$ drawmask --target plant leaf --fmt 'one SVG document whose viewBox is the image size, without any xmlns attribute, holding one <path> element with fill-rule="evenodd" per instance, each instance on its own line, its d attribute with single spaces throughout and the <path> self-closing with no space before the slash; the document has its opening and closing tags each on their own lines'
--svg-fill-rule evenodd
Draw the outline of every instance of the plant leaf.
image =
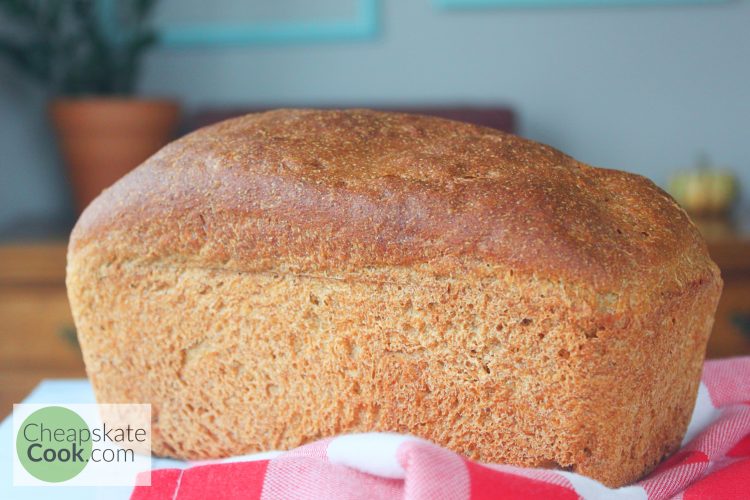
<svg viewBox="0 0 750 500">
<path fill-rule="evenodd" d="M 0 9 L 9 17 L 22 21 L 33 21 L 37 19 L 38 13 L 37 3 L 32 0 L 0 0 Z"/>
<path fill-rule="evenodd" d="M 142 21 L 150 16 L 157 2 L 156 0 L 135 0 L 133 5 L 133 9 L 135 16 L 138 21 Z"/>
</svg>

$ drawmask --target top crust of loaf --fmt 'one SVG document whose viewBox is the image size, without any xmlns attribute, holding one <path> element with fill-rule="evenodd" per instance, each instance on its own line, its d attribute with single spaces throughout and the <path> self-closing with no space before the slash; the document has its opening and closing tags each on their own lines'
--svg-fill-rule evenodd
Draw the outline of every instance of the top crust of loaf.
<svg viewBox="0 0 750 500">
<path fill-rule="evenodd" d="M 599 291 L 631 289 L 658 284 L 671 288 L 718 273 L 698 232 L 676 202 L 646 178 L 624 172 L 590 167 L 548 146 L 487 128 L 431 117 L 360 110 L 323 111 L 286 109 L 240 117 L 207 127 L 171 143 L 97 198 L 80 218 L 71 238 L 71 253 L 95 241 L 99 250 L 121 258 L 152 259 L 190 265 L 251 271 L 275 268 L 331 274 L 379 266 L 418 266 L 436 274 L 465 272 L 467 263 L 480 263 L 490 269 L 500 266 L 549 279 L 583 282 Z"/>
</svg>

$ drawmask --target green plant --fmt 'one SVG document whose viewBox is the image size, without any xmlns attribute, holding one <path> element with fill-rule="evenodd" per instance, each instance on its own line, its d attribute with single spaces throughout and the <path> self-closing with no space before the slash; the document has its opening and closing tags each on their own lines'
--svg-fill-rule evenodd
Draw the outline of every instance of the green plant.
<svg viewBox="0 0 750 500">
<path fill-rule="evenodd" d="M 0 0 L 0 57 L 43 85 L 53 94 L 74 96 L 87 95 L 126 95 L 134 92 L 143 53 L 157 41 L 155 30 L 147 23 L 157 0 Z"/>
</svg>

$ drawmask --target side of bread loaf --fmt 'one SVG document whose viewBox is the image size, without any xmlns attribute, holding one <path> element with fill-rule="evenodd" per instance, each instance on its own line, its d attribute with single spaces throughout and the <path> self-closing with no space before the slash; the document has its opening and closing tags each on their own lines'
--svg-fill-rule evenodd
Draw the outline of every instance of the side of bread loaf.
<svg viewBox="0 0 750 500">
<path fill-rule="evenodd" d="M 228 121 L 177 140 L 98 198 L 83 215 L 71 238 L 68 269 L 69 294 L 88 371 L 99 401 L 152 403 L 155 453 L 191 459 L 290 448 L 316 438 L 351 431 L 384 430 L 416 434 L 483 461 L 570 468 L 616 486 L 638 478 L 679 445 L 693 407 L 707 338 L 721 287 L 720 276 L 695 228 L 671 199 L 643 177 L 588 167 L 550 148 L 495 131 L 438 119 L 360 110 L 335 112 L 283 110 Z"/>
</svg>

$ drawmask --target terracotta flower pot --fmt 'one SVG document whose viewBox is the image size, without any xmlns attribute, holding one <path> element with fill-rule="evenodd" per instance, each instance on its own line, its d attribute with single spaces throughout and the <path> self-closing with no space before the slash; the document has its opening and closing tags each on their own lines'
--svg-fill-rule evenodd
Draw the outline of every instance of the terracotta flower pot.
<svg viewBox="0 0 750 500">
<path fill-rule="evenodd" d="M 85 98 L 81 99 L 57 99 L 50 104 L 50 114 L 56 129 L 61 150 L 69 169 L 77 209 L 80 213 L 99 193 L 152 155 L 173 138 L 179 116 L 179 107 L 176 102 L 168 100 L 151 100 L 120 98 Z"/>
</svg>

